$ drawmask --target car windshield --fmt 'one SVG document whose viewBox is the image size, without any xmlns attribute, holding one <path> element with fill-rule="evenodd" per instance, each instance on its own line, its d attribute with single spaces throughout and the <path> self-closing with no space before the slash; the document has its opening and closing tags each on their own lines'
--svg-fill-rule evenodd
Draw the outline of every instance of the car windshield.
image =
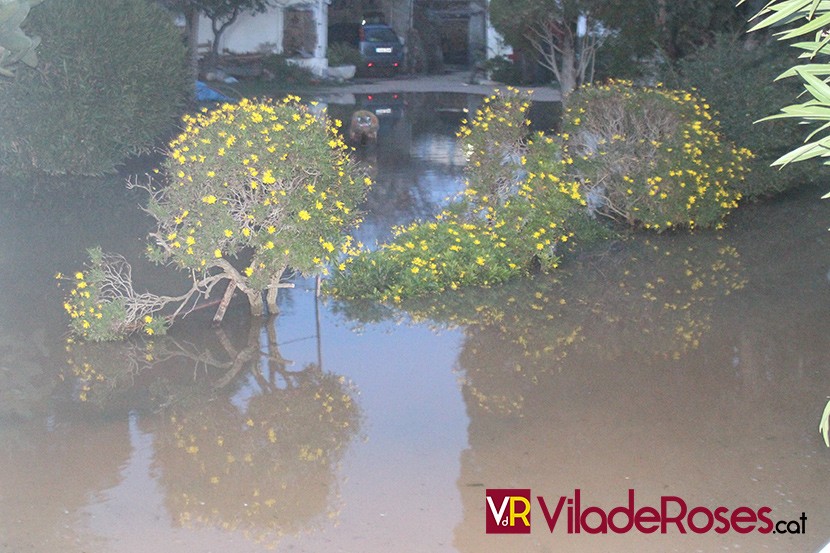
<svg viewBox="0 0 830 553">
<path fill-rule="evenodd" d="M 389 28 L 373 28 L 371 29 L 365 29 L 365 39 L 367 42 L 380 43 L 398 42 L 398 39 L 395 33 Z"/>
</svg>

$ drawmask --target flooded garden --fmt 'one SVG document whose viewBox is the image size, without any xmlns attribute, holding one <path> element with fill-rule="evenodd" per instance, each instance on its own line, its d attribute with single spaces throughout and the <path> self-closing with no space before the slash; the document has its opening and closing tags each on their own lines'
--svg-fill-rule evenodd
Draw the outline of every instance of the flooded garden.
<svg viewBox="0 0 830 553">
<path fill-rule="evenodd" d="M 401 305 L 317 296 L 313 279 L 299 279 L 279 296 L 279 317 L 251 318 L 244 305 L 232 303 L 222 327 L 211 327 L 209 310 L 195 311 L 163 336 L 138 335 L 123 342 L 87 343 L 67 340 L 63 296 L 53 275 L 84 263 L 86 247 L 97 245 L 130 258 L 136 283 L 174 289 L 182 275 L 148 263 L 144 254 L 152 221 L 139 207 L 147 200 L 141 190 L 126 190 L 125 176 L 8 193 L 1 207 L 0 333 L 0 553 L 191 551 L 475 552 L 724 551 L 816 552 L 830 540 L 830 456 L 816 428 L 829 391 L 830 204 L 818 200 L 824 190 L 806 188 L 734 211 L 722 230 L 633 235 L 573 253 L 558 270 L 492 287 L 463 289 L 409 300 Z M 322 98 L 333 116 L 346 120 L 359 108 L 378 117 L 377 143 L 355 151 L 373 179 L 358 237 L 367 243 L 388 238 L 393 226 L 432 216 L 463 188 L 465 159 L 455 132 L 482 99 L 472 95 L 411 93 Z M 583 506 L 625 507 L 633 490 L 637 507 L 659 505 L 663 496 L 692 507 L 767 509 L 772 521 L 801 521 L 787 533 L 681 532 L 671 525 L 667 533 L 568 533 L 565 513 L 552 533 L 537 508 L 531 536 L 485 534 L 486 489 L 530 490 L 551 504 L 580 490 Z M 557 125 L 559 105 L 535 103 L 530 117 L 542 131 Z M 151 160 L 134 172 L 149 171 L 158 160 Z"/>
</svg>

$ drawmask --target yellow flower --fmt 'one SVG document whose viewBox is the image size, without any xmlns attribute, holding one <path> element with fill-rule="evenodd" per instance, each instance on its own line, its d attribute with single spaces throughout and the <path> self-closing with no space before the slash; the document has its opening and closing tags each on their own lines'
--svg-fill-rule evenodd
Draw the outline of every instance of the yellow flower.
<svg viewBox="0 0 830 553">
<path fill-rule="evenodd" d="M 211 195 L 204 196 L 201 201 L 208 204 L 215 204 L 217 200 L 216 196 L 211 194 Z"/>
<path fill-rule="evenodd" d="M 310 214 L 305 210 L 301 210 L 298 214 L 300 218 L 301 219 L 305 221 L 310 219 Z"/>
<path fill-rule="evenodd" d="M 221 258 L 222 256 L 222 252 L 221 250 L 217 248 L 214 252 L 214 256 L 217 258 Z"/>
<path fill-rule="evenodd" d="M 224 231 L 224 235 L 227 237 L 232 237 L 233 235 L 233 231 L 229 229 L 225 229 Z"/>
</svg>

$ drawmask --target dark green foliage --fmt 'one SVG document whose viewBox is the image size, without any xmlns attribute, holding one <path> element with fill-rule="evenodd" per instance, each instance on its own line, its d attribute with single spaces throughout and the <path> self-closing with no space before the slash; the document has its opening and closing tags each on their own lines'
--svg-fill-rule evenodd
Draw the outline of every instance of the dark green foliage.
<svg viewBox="0 0 830 553">
<path fill-rule="evenodd" d="M 95 175 L 111 172 L 129 157 L 149 151 L 160 137 L 171 130 L 193 86 L 188 77 L 183 39 L 172 23 L 169 13 L 147 0 L 110 0 L 104 5 L 94 0 L 62 0 L 44 3 L 31 11 L 27 23 L 27 32 L 41 36 L 43 41 L 38 50 L 41 64 L 35 69 L 20 67 L 16 79 L 0 81 L 0 161 L 6 169 L 53 174 Z"/>
<path fill-rule="evenodd" d="M 329 66 L 353 65 L 358 66 L 362 65 L 362 60 L 359 49 L 347 43 L 339 42 L 329 45 L 327 54 Z"/>
<path fill-rule="evenodd" d="M 269 54 L 263 60 L 263 68 L 268 74 L 268 80 L 281 84 L 300 85 L 310 85 L 316 78 L 307 68 L 288 62 L 288 57 L 281 54 Z M 273 90 L 273 85 L 268 87 Z"/>
<path fill-rule="evenodd" d="M 514 85 L 522 84 L 522 77 L 520 68 L 510 60 L 502 56 L 489 59 L 485 62 L 484 67 L 490 78 L 495 81 L 507 84 Z"/>
<path fill-rule="evenodd" d="M 721 132 L 732 141 L 751 150 L 756 157 L 750 161 L 751 173 L 743 184 L 742 194 L 750 198 L 775 194 L 791 187 L 821 178 L 822 170 L 808 164 L 793 164 L 783 171 L 770 167 L 771 163 L 803 140 L 804 132 L 795 121 L 781 120 L 754 123 L 760 118 L 777 113 L 785 105 L 792 103 L 800 92 L 800 82 L 792 78 L 774 82 L 775 78 L 792 65 L 792 55 L 784 46 L 774 42 L 747 42 L 730 36 L 720 35 L 711 46 L 699 49 L 695 54 L 679 62 L 676 74 L 670 77 L 679 88 L 696 88 L 718 114 Z"/>
</svg>

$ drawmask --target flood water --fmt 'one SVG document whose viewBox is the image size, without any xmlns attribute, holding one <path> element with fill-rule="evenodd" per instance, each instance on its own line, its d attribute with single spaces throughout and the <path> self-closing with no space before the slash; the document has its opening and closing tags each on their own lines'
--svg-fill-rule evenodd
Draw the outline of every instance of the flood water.
<svg viewBox="0 0 830 553">
<path fill-rule="evenodd" d="M 724 232 L 637 237 L 570 258 L 559 273 L 488 290 L 469 290 L 411 303 L 405 312 L 315 298 L 312 282 L 301 281 L 281 297 L 282 312 L 276 320 L 251 320 L 242 309 L 231 310 L 222 329 L 211 329 L 207 312 L 197 313 L 163 337 L 112 344 L 66 344 L 60 291 L 52 275 L 80 267 L 86 247 L 98 244 L 133 260 L 135 280 L 158 290 L 174 290 L 180 278 L 141 259 L 149 222 L 137 207 L 143 199 L 115 178 L 87 185 L 79 198 L 77 182 L 57 191 L 44 187 L 9 196 L 0 208 L 0 542 L 1 553 L 260 552 L 610 552 L 817 551 L 830 540 L 830 453 L 818 434 L 819 417 L 830 391 L 830 317 L 830 202 L 820 202 L 818 189 L 736 211 Z M 389 227 L 428 214 L 461 187 L 463 162 L 453 136 L 464 109 L 474 107 L 476 98 L 411 96 L 355 99 L 360 106 L 381 110 L 379 144 L 357 155 L 376 169 L 363 238 L 385 235 Z M 772 521 L 807 519 L 802 534 L 681 533 L 567 534 L 565 511 L 552 534 L 535 498 L 542 495 L 549 506 L 579 489 L 583 508 L 625 506 L 634 489 L 636 508 L 660 505 L 662 496 L 709 508 L 769 507 Z M 485 534 L 485 489 L 531 489 L 533 499 L 531 535 Z M 331 104 L 332 113 L 345 118 L 355 106 Z"/>
</svg>

